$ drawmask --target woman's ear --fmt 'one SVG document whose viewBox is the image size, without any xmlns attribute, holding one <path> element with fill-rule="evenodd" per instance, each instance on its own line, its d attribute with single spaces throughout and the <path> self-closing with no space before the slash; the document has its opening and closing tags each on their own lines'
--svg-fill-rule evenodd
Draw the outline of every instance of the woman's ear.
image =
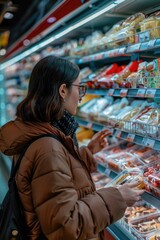
<svg viewBox="0 0 160 240">
<path fill-rule="evenodd" d="M 59 88 L 59 93 L 62 98 L 65 99 L 65 98 L 67 94 L 67 89 L 66 84 L 61 84 Z"/>
</svg>

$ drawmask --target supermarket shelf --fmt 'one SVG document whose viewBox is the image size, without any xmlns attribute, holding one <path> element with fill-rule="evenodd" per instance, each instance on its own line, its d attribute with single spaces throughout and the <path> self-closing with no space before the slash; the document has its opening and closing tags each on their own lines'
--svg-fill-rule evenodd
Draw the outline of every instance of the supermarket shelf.
<svg viewBox="0 0 160 240">
<path fill-rule="evenodd" d="M 94 122 L 87 120 L 84 119 L 76 116 L 76 119 L 81 126 L 91 129 L 98 132 L 99 131 L 103 130 L 104 129 L 108 127 L 104 125 L 99 123 Z"/>
<path fill-rule="evenodd" d="M 155 207 L 160 210 L 160 198 L 152 195 L 153 194 L 147 193 L 149 192 L 144 192 L 142 195 L 142 199 L 149 203 Z M 113 171 L 109 169 L 104 165 L 102 163 L 98 163 L 98 171 L 99 171 L 105 174 L 109 177 L 113 179 L 114 178 L 117 176 L 117 175 L 118 174 Z"/>
<path fill-rule="evenodd" d="M 148 51 L 152 52 L 153 51 L 160 47 L 160 38 L 156 38 L 158 39 L 152 39 L 148 41 L 140 43 L 136 43 L 128 46 L 122 46 L 118 48 L 107 50 L 102 51 L 98 53 L 90 54 L 92 55 L 87 55 L 83 57 L 75 58 L 74 62 L 75 62 L 78 64 L 83 64 L 89 62 L 102 60 L 106 59 L 113 58 L 113 62 L 115 57 L 119 57 L 123 56 L 123 61 L 125 60 L 125 56 L 127 60 L 129 58 L 127 57 L 134 53 L 140 53 Z"/>
<path fill-rule="evenodd" d="M 155 150 L 156 150 L 160 151 L 160 139 L 154 139 L 149 137 L 145 137 L 138 134 L 135 134 L 118 129 L 114 129 L 113 134 L 117 137 L 127 141 L 135 143 L 139 145 L 150 147 Z M 107 128 L 112 128 L 105 125 L 80 118 L 81 117 L 76 117 L 77 120 L 80 125 L 84 127 L 89 128 L 95 131 L 100 131 Z"/>
<path fill-rule="evenodd" d="M 136 238 L 132 235 L 131 234 L 128 230 L 123 227 L 119 222 L 117 222 L 113 224 L 108 227 L 107 228 L 107 229 L 116 240 L 135 240 Z"/>
<path fill-rule="evenodd" d="M 150 137 L 145 137 L 135 134 L 130 133 L 117 129 L 115 135 L 116 133 L 116 136 L 127 141 L 133 142 L 139 145 L 146 146 L 158 151 L 160 151 L 160 140 L 156 139 L 148 138 Z"/>
<path fill-rule="evenodd" d="M 119 88 L 117 89 L 87 89 L 87 93 L 89 94 L 93 94 L 105 96 L 122 97 L 142 98 L 147 98 L 160 99 L 160 89 L 149 89 L 141 88 L 143 89 L 133 88 L 129 89 L 125 88 Z"/>
<path fill-rule="evenodd" d="M 130 58 L 131 57 L 127 54 L 125 54 L 126 50 L 126 47 L 121 47 L 119 48 L 110 50 L 97 53 L 82 57 L 78 59 L 74 59 L 76 60 L 74 62 L 78 64 L 78 65 L 94 61 L 94 62 L 96 61 L 110 59 L 112 58 L 114 62 L 115 58 L 120 57 L 118 58 L 123 57 L 123 59 L 120 59 L 124 61 L 125 60 L 129 60 Z"/>
</svg>

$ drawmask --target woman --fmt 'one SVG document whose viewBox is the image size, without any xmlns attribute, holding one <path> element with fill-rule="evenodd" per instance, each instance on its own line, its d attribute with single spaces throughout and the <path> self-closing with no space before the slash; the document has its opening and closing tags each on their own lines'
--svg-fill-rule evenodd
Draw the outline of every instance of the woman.
<svg viewBox="0 0 160 240">
<path fill-rule="evenodd" d="M 5 154 L 14 156 L 15 161 L 28 142 L 35 137 L 47 133 L 56 134 L 61 141 L 48 137 L 39 139 L 30 145 L 24 156 L 16 177 L 17 185 L 19 193 L 25 212 L 26 220 L 30 230 L 29 239 L 36 240 L 42 231 L 48 240 L 74 240 L 97 239 L 104 228 L 122 217 L 127 206 L 130 206 L 138 200 L 143 191 L 135 189 L 138 183 L 122 185 L 119 189 L 110 187 L 96 191 L 90 173 L 96 170 L 96 165 L 94 161 L 93 154 L 101 150 L 106 144 L 106 137 L 111 133 L 105 130 L 96 134 L 87 147 L 78 148 L 75 133 L 78 125 L 73 116 L 76 112 L 78 103 L 85 94 L 85 88 L 80 82 L 78 66 L 66 60 L 52 56 L 48 56 L 37 63 L 31 74 L 27 97 L 17 106 L 17 119 L 8 123 L 1 128 L 0 139 L 0 149 Z"/>
</svg>

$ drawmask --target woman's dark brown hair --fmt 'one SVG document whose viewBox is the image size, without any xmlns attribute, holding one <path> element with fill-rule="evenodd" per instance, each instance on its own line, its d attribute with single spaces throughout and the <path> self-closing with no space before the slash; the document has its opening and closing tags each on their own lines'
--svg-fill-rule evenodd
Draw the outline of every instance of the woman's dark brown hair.
<svg viewBox="0 0 160 240">
<path fill-rule="evenodd" d="M 69 89 L 78 76 L 80 71 L 77 65 L 65 59 L 53 56 L 47 56 L 39 61 L 35 66 L 32 71 L 29 83 L 28 92 L 26 97 L 17 107 L 17 111 L 16 115 L 24 121 L 43 122 L 50 122 L 54 118 L 58 119 L 62 116 L 64 109 L 63 104 L 63 100 L 59 93 L 59 88 L 61 84 L 65 84 Z"/>
</svg>

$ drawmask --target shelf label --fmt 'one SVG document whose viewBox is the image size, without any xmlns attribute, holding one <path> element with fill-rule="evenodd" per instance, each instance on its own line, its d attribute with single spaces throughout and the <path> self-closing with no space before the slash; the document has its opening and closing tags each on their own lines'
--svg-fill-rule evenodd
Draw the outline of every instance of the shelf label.
<svg viewBox="0 0 160 240">
<path fill-rule="evenodd" d="M 109 89 L 108 94 L 108 96 L 113 96 L 115 89 Z"/>
<path fill-rule="evenodd" d="M 117 129 L 115 135 L 115 137 L 120 138 L 122 133 L 120 129 Z"/>
<path fill-rule="evenodd" d="M 111 172 L 112 171 L 108 168 L 106 168 L 104 172 L 104 174 L 108 176 L 109 178 L 109 176 Z"/>
<path fill-rule="evenodd" d="M 127 96 L 128 90 L 129 89 L 121 89 L 120 93 L 120 97 L 124 97 Z"/>
<path fill-rule="evenodd" d="M 124 54 L 126 50 L 126 47 L 122 47 L 124 48 L 120 48 L 118 52 L 118 54 Z"/>
<path fill-rule="evenodd" d="M 82 63 L 87 62 L 93 61 L 94 59 L 94 57 L 92 56 L 86 56 L 88 57 L 83 57 L 82 59 Z"/>
<path fill-rule="evenodd" d="M 146 89 L 138 89 L 136 96 L 137 97 L 144 97 L 145 95 Z"/>
<path fill-rule="evenodd" d="M 157 39 L 153 39 L 149 41 L 148 44 L 148 48 L 153 48 L 155 44 L 156 40 Z"/>
<path fill-rule="evenodd" d="M 102 53 L 94 55 L 94 60 L 97 60 L 104 59 L 104 53 Z"/>
<path fill-rule="evenodd" d="M 142 42 L 140 43 L 147 41 L 151 40 L 150 39 L 150 31 L 143 31 L 145 32 L 140 32 L 139 35 L 139 42 Z"/>
<path fill-rule="evenodd" d="M 109 56 L 109 52 L 111 51 L 106 51 L 104 54 L 104 58 L 110 57 Z"/>
<path fill-rule="evenodd" d="M 92 128 L 93 124 L 92 122 L 88 122 L 86 125 L 87 128 Z"/>
<path fill-rule="evenodd" d="M 137 44 L 132 45 L 128 47 L 127 52 L 136 52 L 140 50 L 141 43 L 137 43 Z"/>
<path fill-rule="evenodd" d="M 145 96 L 145 97 L 154 98 L 156 93 L 156 89 L 147 89 Z"/>
<path fill-rule="evenodd" d="M 135 137 L 135 134 L 133 134 L 129 133 L 126 139 L 128 142 L 133 142 Z"/>
<path fill-rule="evenodd" d="M 142 143 L 144 146 L 148 147 L 153 148 L 155 143 L 155 140 L 146 138 L 143 138 Z"/>
</svg>

